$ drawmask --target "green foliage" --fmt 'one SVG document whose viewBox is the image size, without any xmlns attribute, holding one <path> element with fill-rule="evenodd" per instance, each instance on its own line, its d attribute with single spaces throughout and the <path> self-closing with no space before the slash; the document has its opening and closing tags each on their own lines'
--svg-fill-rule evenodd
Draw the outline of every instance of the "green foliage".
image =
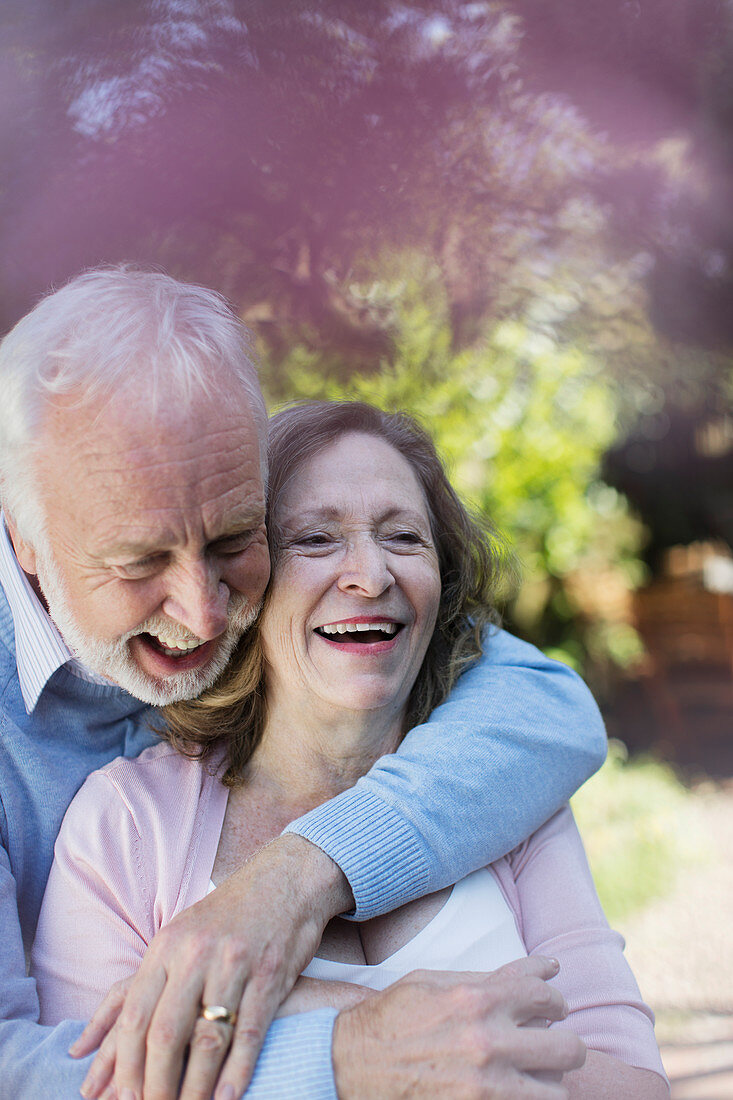
<svg viewBox="0 0 733 1100">
<path fill-rule="evenodd" d="M 619 742 L 611 741 L 609 755 L 604 767 L 572 798 L 572 807 L 582 835 L 600 898 L 610 922 L 623 919 L 657 897 L 664 897 L 673 887 L 676 874 L 688 861 L 704 859 L 706 850 L 703 833 L 695 817 L 694 799 L 668 765 L 647 757 L 628 760 L 624 746 Z"/>
<path fill-rule="evenodd" d="M 514 621 L 536 642 L 554 646 L 570 662 L 582 666 L 590 625 L 576 622 L 577 609 L 566 582 L 580 569 L 607 567 L 625 557 L 634 560 L 637 533 L 627 516 L 623 498 L 599 482 L 599 459 L 614 438 L 617 397 L 614 385 L 591 356 L 561 342 L 547 325 L 541 330 L 525 321 L 505 321 L 489 327 L 484 337 L 469 348 L 454 351 L 447 307 L 438 276 L 423 271 L 422 276 L 380 288 L 383 301 L 391 300 L 396 354 L 381 370 L 354 374 L 347 381 L 327 362 L 302 346 L 292 350 L 276 372 L 265 370 L 265 384 L 275 402 L 296 399 L 363 399 L 390 410 L 407 410 L 425 423 L 447 461 L 453 482 L 466 500 L 508 538 L 528 579 L 512 609 Z M 593 641 L 599 653 L 623 664 L 629 655 L 628 639 L 599 636 L 597 628 Z"/>
<path fill-rule="evenodd" d="M 7 1 L 0 16 L 0 71 L 5 103 L 0 190 L 0 328 L 10 324 L 48 287 L 90 264 L 127 260 L 162 266 L 178 277 L 211 285 L 229 296 L 261 340 L 271 402 L 310 396 L 356 396 L 417 413 L 434 433 L 462 492 L 511 536 L 527 578 L 510 614 L 524 633 L 574 664 L 629 665 L 638 654 L 639 638 L 619 618 L 581 604 L 573 579 L 580 571 L 631 586 L 639 582 L 639 527 L 630 519 L 624 498 L 599 479 L 600 455 L 621 437 L 640 435 L 635 462 L 647 484 L 662 441 L 678 409 L 688 417 L 724 417 L 732 407 L 733 247 L 730 216 L 732 7 L 713 0 L 573 0 L 554 6 L 539 0 L 368 0 L 223 0 L 201 5 L 168 0 Z M 666 512 L 729 516 L 729 474 L 720 464 L 722 487 L 699 509 L 697 484 L 682 508 L 676 495 Z M 660 522 L 638 494 L 633 498 L 657 527 Z M 622 470 L 615 483 L 632 494 Z"/>
</svg>

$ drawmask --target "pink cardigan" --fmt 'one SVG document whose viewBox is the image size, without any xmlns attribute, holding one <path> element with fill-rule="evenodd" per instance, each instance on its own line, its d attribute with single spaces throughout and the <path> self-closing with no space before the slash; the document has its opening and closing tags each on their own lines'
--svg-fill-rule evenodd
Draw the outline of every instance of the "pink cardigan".
<svg viewBox="0 0 733 1100">
<path fill-rule="evenodd" d="M 118 759 L 90 776 L 68 809 L 58 838 L 32 956 L 32 968 L 38 982 L 43 1024 L 70 1018 L 87 1020 L 112 983 L 136 970 L 153 935 L 183 909 L 206 896 L 229 794 L 213 772 L 175 752 L 168 744 L 158 744 L 135 759 Z M 607 1053 L 631 1065 L 664 1074 L 653 1032 L 653 1018 L 623 957 L 623 938 L 608 927 L 595 892 L 582 844 L 567 806 L 509 855 L 490 866 L 512 911 L 527 952 L 556 956 L 562 966 L 555 982 L 567 999 L 571 1014 L 563 1024 L 578 1033 L 590 1048 Z"/>
</svg>

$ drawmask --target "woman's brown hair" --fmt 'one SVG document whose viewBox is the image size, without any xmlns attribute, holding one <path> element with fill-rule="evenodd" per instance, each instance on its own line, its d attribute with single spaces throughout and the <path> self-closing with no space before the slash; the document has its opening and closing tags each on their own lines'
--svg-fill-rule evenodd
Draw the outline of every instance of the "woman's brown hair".
<svg viewBox="0 0 733 1100">
<path fill-rule="evenodd" d="M 357 432 L 383 439 L 408 461 L 423 489 L 438 557 L 442 589 L 435 630 L 408 701 L 406 729 L 423 722 L 446 697 L 459 674 L 481 655 L 484 628 L 498 620 L 495 604 L 499 584 L 504 581 L 507 557 L 502 541 L 489 528 L 472 517 L 454 492 L 429 434 L 411 417 L 402 413 L 388 413 L 361 402 L 318 402 L 293 405 L 270 418 L 268 437 L 269 476 L 267 524 L 273 570 L 277 568 L 280 545 L 277 504 L 286 485 L 303 464 L 346 433 Z M 256 625 L 241 639 L 228 666 L 216 683 L 196 700 L 173 704 L 164 709 L 165 728 L 160 731 L 182 754 L 205 758 L 220 747 L 225 750 L 227 767 L 223 782 L 233 786 L 242 779 L 246 765 L 262 736 L 266 718 L 265 666 Z"/>
</svg>

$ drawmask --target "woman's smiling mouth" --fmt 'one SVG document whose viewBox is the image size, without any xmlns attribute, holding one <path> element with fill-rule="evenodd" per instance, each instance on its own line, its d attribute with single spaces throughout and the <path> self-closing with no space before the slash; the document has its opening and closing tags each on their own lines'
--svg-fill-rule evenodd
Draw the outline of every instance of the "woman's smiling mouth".
<svg viewBox="0 0 733 1100">
<path fill-rule="evenodd" d="M 404 624 L 387 618 L 365 617 L 328 623 L 315 628 L 315 633 L 325 641 L 341 648 L 357 649 L 364 648 L 374 652 L 376 646 L 380 647 L 379 651 L 391 647 L 397 635 L 403 628 Z"/>
</svg>

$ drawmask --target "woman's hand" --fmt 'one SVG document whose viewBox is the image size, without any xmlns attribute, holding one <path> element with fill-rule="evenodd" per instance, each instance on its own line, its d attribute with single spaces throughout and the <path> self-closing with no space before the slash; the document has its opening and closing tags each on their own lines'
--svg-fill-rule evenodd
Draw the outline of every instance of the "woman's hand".
<svg viewBox="0 0 733 1100">
<path fill-rule="evenodd" d="M 334 1030 L 333 1057 L 337 1091 L 341 1100 L 382 1100 L 386 1097 L 463 1100 L 478 1097 L 494 1100 L 567 1100 L 568 1093 L 562 1081 L 564 1074 L 584 1064 L 585 1046 L 570 1030 L 528 1027 L 530 1023 L 559 1021 L 567 1016 L 567 1007 L 561 993 L 547 982 L 558 973 L 557 963 L 537 955 L 516 961 L 488 974 L 421 971 L 410 974 L 379 994 L 338 1016 Z"/>
<path fill-rule="evenodd" d="M 130 982 L 115 986 L 71 1051 L 78 1058 L 93 1051 L 106 1034 L 81 1090 L 85 1098 L 99 1097 L 112 1080 L 118 1096 L 128 1088 L 130 1100 L 153 1096 L 158 1100 L 232 1100 L 241 1096 L 249 1082 L 264 1036 L 276 1011 L 315 952 L 327 921 L 354 903 L 343 874 L 323 852 L 300 837 L 288 834 L 266 846 L 209 896 L 176 917 L 152 940 L 137 974 Z M 236 1026 L 201 1018 L 203 1005 L 222 1005 L 237 1015 Z M 186 1049 L 189 1053 L 183 1085 L 179 1088 Z"/>
<path fill-rule="evenodd" d="M 133 979 L 129 978 L 115 984 L 98 1008 L 80 1039 L 72 1048 L 72 1053 L 78 1056 L 99 1047 L 92 1083 L 84 1086 L 82 1091 L 85 1096 L 105 1096 L 103 1091 L 109 1085 L 115 1070 L 118 1034 L 116 1023 Z M 375 995 L 372 989 L 354 983 L 314 979 L 300 976 L 275 1014 L 277 1018 L 327 1007 L 341 1010 L 350 1008 Z"/>
<path fill-rule="evenodd" d="M 312 1011 L 326 1007 L 342 1010 L 350 1008 L 376 995 L 374 990 L 364 986 L 348 982 L 315 979 L 301 976 L 297 981 L 291 992 L 281 1005 L 275 1016 L 281 1017 L 298 1013 Z"/>
<path fill-rule="evenodd" d="M 130 977 L 115 983 L 97 1009 L 81 1035 L 71 1047 L 69 1053 L 74 1057 L 82 1057 L 99 1048 L 97 1055 L 81 1089 L 82 1095 L 92 1097 L 99 1096 L 110 1081 L 114 1072 L 117 1040 L 117 1021 L 134 978 Z"/>
</svg>

